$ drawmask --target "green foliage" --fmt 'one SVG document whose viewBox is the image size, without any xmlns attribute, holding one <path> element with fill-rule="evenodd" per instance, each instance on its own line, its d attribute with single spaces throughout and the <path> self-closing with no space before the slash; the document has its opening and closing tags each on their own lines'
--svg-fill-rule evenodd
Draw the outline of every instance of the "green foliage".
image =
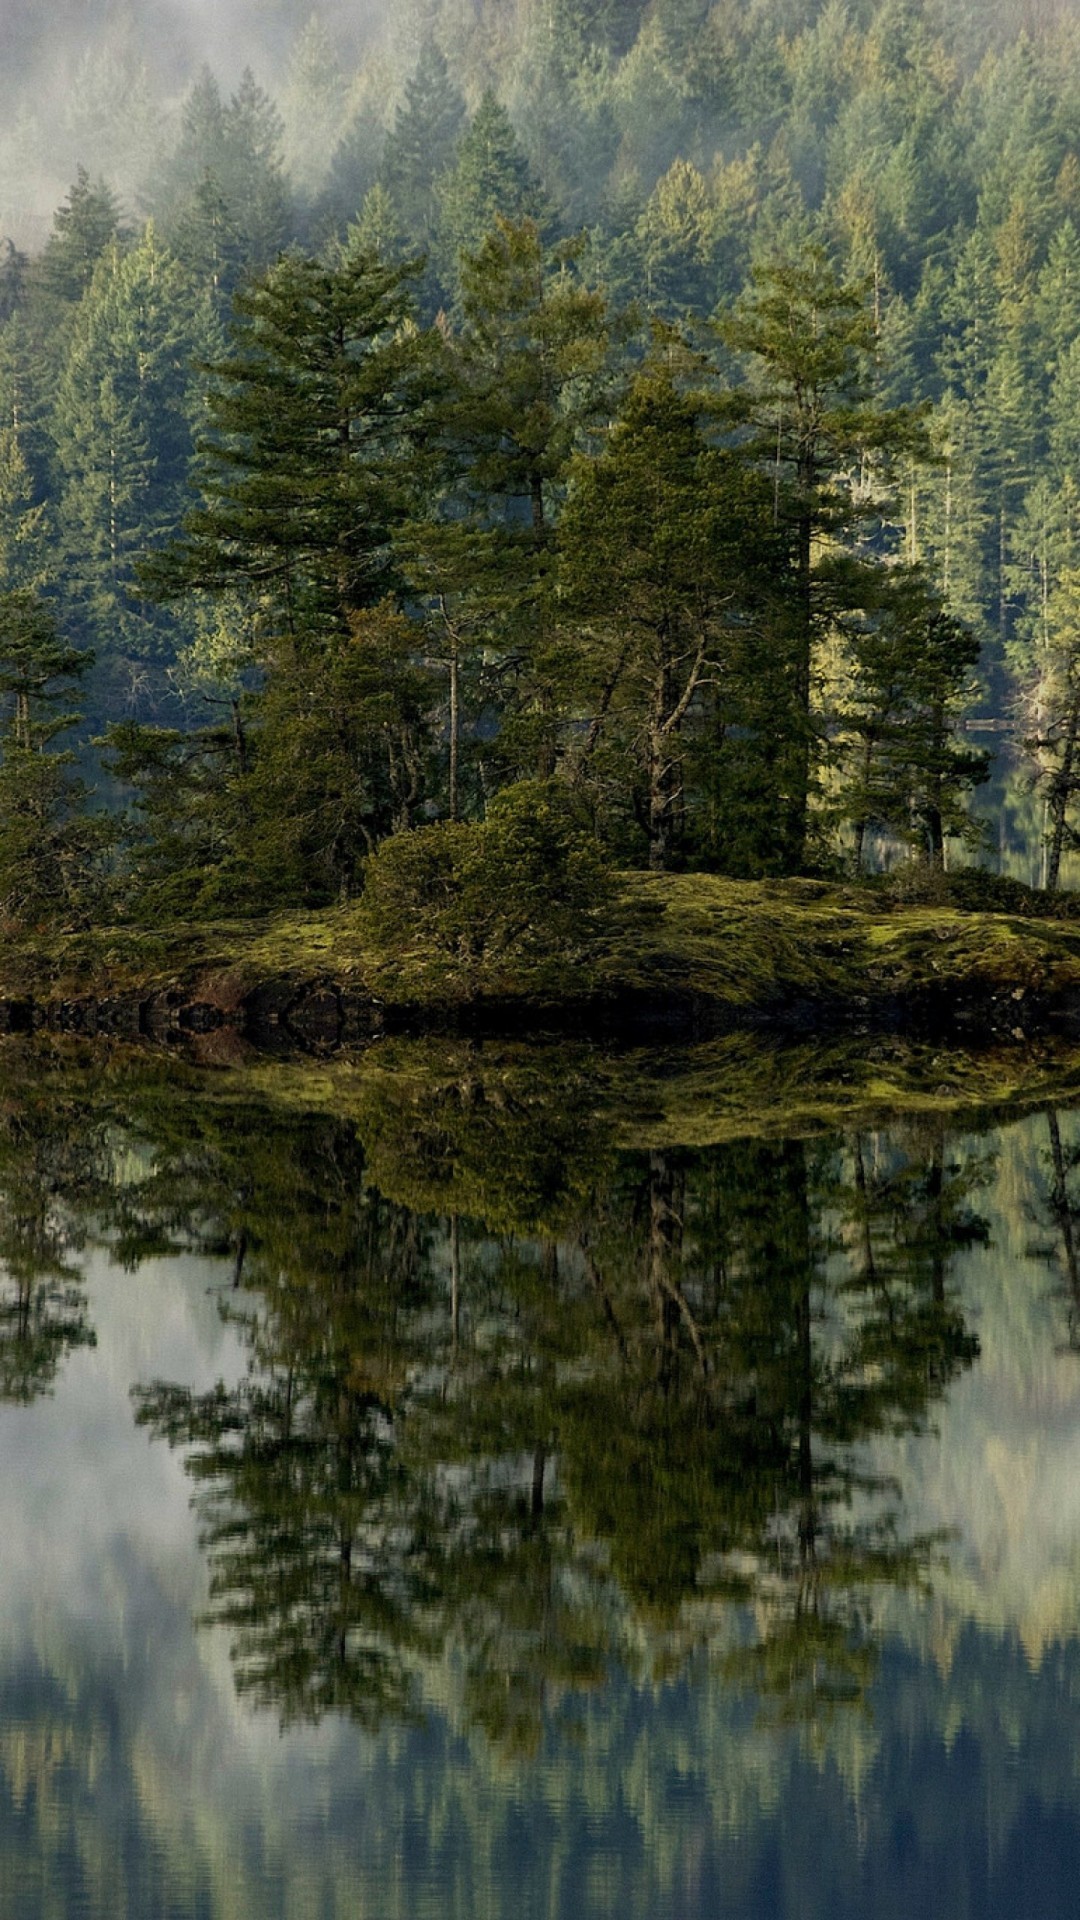
<svg viewBox="0 0 1080 1920">
<path fill-rule="evenodd" d="M 113 247 L 102 258 L 72 320 L 70 343 L 55 399 L 52 434 L 61 487 L 62 536 L 68 560 L 67 603 L 78 615 L 84 637 L 123 684 L 124 663 L 160 656 L 172 638 L 136 586 L 136 563 L 174 532 L 186 498 L 185 485 L 193 448 L 197 403 L 188 376 L 188 356 L 209 353 L 218 340 L 211 309 L 149 225 L 137 244 L 125 252 Z"/>
<path fill-rule="evenodd" d="M 978 657 L 978 643 L 971 631 L 949 614 L 918 571 L 895 571 L 883 581 L 878 601 L 857 625 L 850 643 L 851 677 L 840 715 L 841 753 L 847 748 L 843 806 L 856 831 L 855 870 L 861 869 L 864 832 L 870 823 L 886 828 L 938 868 L 943 867 L 945 835 L 977 845 L 979 832 L 963 805 L 968 791 L 987 777 L 987 755 L 955 740 L 955 719 L 970 696 L 970 674 Z"/>
<path fill-rule="evenodd" d="M 117 1227 L 131 1259 L 179 1245 L 225 1258 L 233 1281 L 226 1310 L 249 1357 L 239 1384 L 199 1393 L 165 1380 L 136 1390 L 137 1419 L 184 1454 L 211 1572 L 211 1619 L 230 1625 L 237 1686 L 290 1721 L 342 1710 L 369 1727 L 412 1712 L 421 1663 L 454 1661 L 464 1719 L 505 1751 L 531 1751 L 541 1733 L 546 1686 L 571 1694 L 601 1684 L 609 1661 L 630 1646 L 672 1669 L 715 1634 L 732 1605 L 753 1609 L 754 1633 L 729 1636 L 728 1679 L 755 1686 L 770 1713 L 811 1721 L 860 1702 L 876 1665 L 875 1599 L 928 1577 L 939 1544 L 911 1528 L 900 1483 L 876 1465 L 871 1443 L 925 1430 L 946 1387 L 977 1355 L 952 1270 L 958 1255 L 988 1239 L 979 1203 L 991 1163 L 959 1150 L 942 1120 L 815 1141 L 742 1138 L 713 1150 L 612 1151 L 572 1076 L 518 1072 L 459 1058 L 449 1085 L 391 1086 L 354 1124 L 232 1100 L 164 1102 L 150 1084 L 135 1102 L 136 1125 L 153 1147 L 151 1174 L 117 1204 Z M 567 1101 L 585 1144 L 568 1180 Z M 492 1151 L 503 1177 L 483 1178 Z"/>
<path fill-rule="evenodd" d="M 486 820 L 481 824 L 445 823 L 391 838 L 367 865 L 362 911 L 363 929 L 374 951 L 393 976 L 399 970 L 462 998 L 498 991 L 500 980 L 523 982 L 537 990 L 574 983 L 580 991 L 588 987 L 590 954 L 604 934 L 613 894 L 603 858 L 571 794 L 556 782 L 522 781 L 504 790 L 491 804 Z"/>
<path fill-rule="evenodd" d="M 915 653 L 876 611 L 883 560 L 923 567 L 947 619 L 962 618 L 981 645 L 982 679 L 964 694 L 1012 717 L 1046 817 L 1046 876 L 1058 878 L 1073 848 L 1070 726 L 1055 661 L 1076 549 L 1080 366 L 1075 346 L 1080 202 L 1071 34 L 1052 9 L 1023 35 L 909 0 L 849 8 L 767 0 L 751 9 L 693 1 L 528 0 L 493 19 L 436 1 L 358 62 L 314 15 L 294 40 L 278 106 L 248 73 L 230 94 L 205 70 L 172 118 L 134 23 L 118 17 L 73 75 L 69 124 L 87 151 L 39 258 L 12 244 L 0 277 L 0 588 L 45 588 L 98 660 L 87 703 L 97 726 L 124 717 L 180 734 L 202 719 L 186 691 L 187 649 L 200 629 L 199 589 L 236 608 L 236 646 L 245 653 L 244 721 L 268 787 L 259 830 L 290 843 L 256 865 L 307 900 L 352 887 L 356 859 L 407 811 L 469 815 L 505 780 L 586 760 L 594 815 L 620 856 L 768 874 L 836 862 L 838 834 L 871 814 L 891 840 L 968 834 L 961 755 L 953 737 L 933 750 L 957 805 L 904 800 L 900 735 L 926 730 L 923 693 L 869 689 Z M 689 703 L 661 752 L 647 709 L 640 601 L 621 623 L 637 635 L 638 688 L 620 674 L 619 601 L 634 567 L 604 530 L 606 586 L 567 488 L 604 475 L 642 352 L 627 299 L 708 341 L 707 367 L 674 383 L 712 392 L 697 424 L 731 516 L 748 561 L 718 614 L 719 557 L 701 575 L 712 635 Z M 420 787 L 393 775 L 380 720 L 341 855 L 279 823 L 332 815 L 306 803 L 290 735 L 316 760 L 315 685 L 328 653 L 346 660 L 351 618 L 392 594 L 418 630 L 408 697 L 392 673 L 383 708 L 402 712 Z M 663 592 L 681 611 L 656 709 L 675 716 L 698 654 L 686 653 L 687 521 L 673 480 Z M 20 196 L 55 160 L 31 102 L 0 135 L 6 228 L 19 237 Z M 875 701 L 894 743 L 856 780 L 852 744 L 874 728 Z M 154 213 L 161 239 L 127 231 L 114 192 Z M 203 434 L 195 510 L 178 542 L 193 437 Z M 412 307 L 439 320 L 438 338 L 414 331 Z"/>
<path fill-rule="evenodd" d="M 543 199 L 505 109 L 489 87 L 457 149 L 455 163 L 439 180 L 439 265 L 446 284 L 455 286 L 460 255 L 476 253 L 500 217 L 515 222 L 539 218 Z"/>
<path fill-rule="evenodd" d="M 429 253 L 436 244 L 441 211 L 437 184 L 452 165 L 465 122 L 465 103 L 449 72 L 446 60 L 435 40 L 424 42 L 415 72 L 408 81 L 385 142 L 379 176 L 389 195 L 409 251 Z M 501 199 L 496 202 L 500 211 L 505 211 Z"/>
<path fill-rule="evenodd" d="M 745 677 L 761 672 L 767 645 L 759 630 L 769 564 L 768 504 L 753 472 L 739 454 L 716 448 L 709 436 L 700 397 L 686 391 L 673 372 L 674 348 L 661 341 L 636 377 L 598 457 L 579 459 L 561 531 L 560 585 L 567 617 L 586 623 L 577 636 L 580 686 L 594 719 L 577 759 L 582 775 L 597 781 L 610 809 L 632 803 L 646 838 L 650 866 L 663 870 L 684 857 L 688 835 L 684 745 L 696 721 L 710 728 L 714 741 L 737 719 L 746 725 Z M 754 620 L 758 645 L 746 649 L 746 625 Z M 781 734 L 780 716 L 774 711 L 770 725 Z M 776 805 L 772 794 L 761 796 L 767 808 Z"/>
<path fill-rule="evenodd" d="M 0 915 L 12 930 L 83 919 L 99 882 L 102 857 L 113 835 L 107 818 L 88 813 L 85 789 L 72 776 L 73 755 L 53 750 L 53 742 L 76 716 L 55 711 L 90 664 L 90 657 L 64 645 L 50 608 L 24 589 L 0 597 L 0 696 L 6 709 L 0 733 Z"/>
<path fill-rule="evenodd" d="M 199 479 L 204 504 L 187 517 L 187 537 L 154 580 L 162 591 L 246 592 L 272 645 L 285 641 L 299 647 L 311 634 L 343 629 L 350 612 L 373 603 L 386 590 L 388 533 L 408 502 L 407 477 L 399 457 L 421 428 L 426 343 L 408 327 L 410 268 L 366 254 L 347 254 L 332 264 L 291 253 L 237 297 L 233 352 L 214 366 Z"/>
<path fill-rule="evenodd" d="M 229 101 L 223 101 L 215 77 L 205 68 L 194 84 L 182 109 L 179 145 L 149 184 L 148 202 L 169 240 L 197 221 L 204 229 L 209 218 L 223 218 L 236 237 L 237 260 L 247 271 L 264 271 L 287 241 L 290 233 L 289 194 L 281 163 L 283 124 L 278 109 L 247 70 Z M 208 182 L 213 192 L 203 194 Z M 221 211 L 209 215 L 209 206 Z"/>
<path fill-rule="evenodd" d="M 120 230 L 119 212 L 114 195 L 102 180 L 92 181 L 86 169 L 81 166 L 67 199 L 54 215 L 53 230 L 42 256 L 42 275 L 45 288 L 55 298 L 70 305 L 77 304 L 89 288 L 98 262 L 117 238 Z"/>
</svg>

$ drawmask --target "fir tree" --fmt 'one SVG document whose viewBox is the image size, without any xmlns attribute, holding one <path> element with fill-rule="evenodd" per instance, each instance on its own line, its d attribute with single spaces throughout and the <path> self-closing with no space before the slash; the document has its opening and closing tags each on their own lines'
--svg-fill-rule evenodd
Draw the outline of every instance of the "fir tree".
<svg viewBox="0 0 1080 1920">
<path fill-rule="evenodd" d="M 300 649 L 315 635 L 346 631 L 350 613 L 383 597 L 391 578 L 390 531 L 408 507 L 407 453 L 422 432 L 426 342 L 409 330 L 411 270 L 366 253 L 347 253 L 332 265 L 292 254 L 237 296 L 232 354 L 214 364 L 199 477 L 204 505 L 188 515 L 185 535 L 155 575 L 160 591 L 243 592 L 258 609 L 271 652 L 281 642 Z"/>
<path fill-rule="evenodd" d="M 69 647 L 59 634 L 51 609 L 30 591 L 20 590 L 0 595 L 0 867 L 0 912 L 10 926 L 25 928 L 65 919 L 79 921 L 84 915 L 94 887 L 100 888 L 99 863 L 111 834 L 106 818 L 88 814 L 86 789 L 72 776 L 73 754 L 55 750 L 55 741 L 78 717 L 61 709 L 91 661 L 89 655 Z"/>
<path fill-rule="evenodd" d="M 543 201 L 508 115 L 490 88 L 484 95 L 474 117 L 459 144 L 453 165 L 443 174 L 438 184 L 439 214 L 438 265 L 446 283 L 454 286 L 459 257 L 477 252 L 499 217 L 514 222 L 541 217 Z"/>
<path fill-rule="evenodd" d="M 675 865 L 684 850 L 688 801 L 685 740 L 709 686 L 719 689 L 720 732 L 735 716 L 735 661 L 742 647 L 733 637 L 745 624 L 762 592 L 766 560 L 761 532 L 763 491 L 741 458 L 711 446 L 697 402 L 678 388 L 660 350 L 637 375 L 600 456 L 576 462 L 573 490 L 560 529 L 560 589 L 570 615 L 581 620 L 578 698 L 590 720 L 579 755 L 585 769 L 595 752 L 598 765 L 631 797 L 647 844 L 649 866 L 661 871 Z"/>
<path fill-rule="evenodd" d="M 844 805 L 855 832 L 855 867 L 861 871 L 866 828 L 873 824 L 891 831 L 937 869 L 943 868 L 946 836 L 977 845 L 979 832 L 964 806 L 968 792 L 987 777 L 987 755 L 957 739 L 956 723 L 971 692 L 971 675 L 979 655 L 979 642 L 970 629 L 950 614 L 919 570 L 892 571 L 879 582 L 877 602 L 849 632 L 851 682 L 840 720 L 848 742 Z"/>
<path fill-rule="evenodd" d="M 100 262 L 93 282 L 75 316 L 71 342 L 57 392 L 52 431 L 64 483 L 62 527 L 72 577 L 66 591 L 79 612 L 87 637 L 112 660 L 153 656 L 164 643 L 159 620 L 136 589 L 135 562 L 172 533 L 181 511 L 197 411 L 191 361 L 208 356 L 215 338 L 210 310 L 150 227 L 127 255 L 114 251 Z"/>
<path fill-rule="evenodd" d="M 449 74 L 446 59 L 434 40 L 428 39 L 423 46 L 417 67 L 408 83 L 386 140 L 379 177 L 393 200 L 408 245 L 420 252 L 431 249 L 439 220 L 439 203 L 435 183 L 452 165 L 465 120 L 465 103 Z"/>
<path fill-rule="evenodd" d="M 821 555 L 824 536 L 854 544 L 861 525 L 882 505 L 883 489 L 868 498 L 861 487 L 868 459 L 922 447 L 922 435 L 908 411 L 882 408 L 867 392 L 867 368 L 875 346 L 874 316 L 867 304 L 868 287 L 841 283 L 822 250 L 811 247 L 795 258 L 758 268 L 746 297 L 724 326 L 725 339 L 750 363 L 747 388 L 733 397 L 730 414 L 752 430 L 747 446 L 774 480 L 774 515 L 789 535 L 789 610 L 785 621 L 792 710 L 802 734 L 801 771 L 796 771 L 782 829 L 788 865 L 796 871 L 805 859 L 816 758 L 813 692 L 815 650 L 844 591 L 842 570 Z M 859 602 L 863 585 L 857 574 L 852 589 Z"/>
<path fill-rule="evenodd" d="M 93 182 L 85 168 L 80 166 L 74 183 L 66 200 L 54 214 L 53 229 L 42 256 L 41 270 L 44 286 L 53 297 L 69 305 L 75 305 L 88 290 L 98 262 L 120 235 L 120 217 L 115 196 L 103 181 Z"/>
</svg>

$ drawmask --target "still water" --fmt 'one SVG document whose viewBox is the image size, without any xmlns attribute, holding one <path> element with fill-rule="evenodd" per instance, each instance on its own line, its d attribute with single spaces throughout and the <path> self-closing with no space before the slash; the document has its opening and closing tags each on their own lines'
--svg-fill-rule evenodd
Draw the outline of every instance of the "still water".
<svg viewBox="0 0 1080 1920">
<path fill-rule="evenodd" d="M 7 1049 L 0 1066 L 0 1913 L 115 1920 L 638 1919 L 1074 1915 L 1080 1883 L 1080 1102 L 1072 1060 L 1030 1111 L 987 1104 L 995 1073 L 975 1064 L 982 1107 L 937 1085 L 941 1061 L 918 1062 L 897 1110 L 834 1059 L 824 1088 L 773 1059 L 767 1078 L 743 1044 L 676 1064 L 457 1051 L 432 1067 L 420 1052 L 340 1068 L 228 1062 L 201 1069 L 109 1055 Z"/>
</svg>

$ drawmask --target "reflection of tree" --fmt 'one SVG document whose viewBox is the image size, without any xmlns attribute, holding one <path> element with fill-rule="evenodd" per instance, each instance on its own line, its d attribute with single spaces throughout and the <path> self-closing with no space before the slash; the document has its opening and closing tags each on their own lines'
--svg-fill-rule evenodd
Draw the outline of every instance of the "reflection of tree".
<svg viewBox="0 0 1080 1920">
<path fill-rule="evenodd" d="M 177 1230 L 182 1188 L 197 1175 L 196 1245 L 227 1248 L 233 1279 L 222 1310 L 242 1328 L 251 1362 L 241 1385 L 201 1395 L 163 1384 L 138 1395 L 139 1416 L 173 1443 L 187 1444 L 212 1571 L 210 1618 L 229 1626 L 240 1687 L 295 1720 L 342 1708 L 367 1721 L 407 1707 L 409 1687 L 401 1650 L 420 1645 L 416 1623 L 420 1589 L 410 1540 L 423 1518 L 409 1511 L 409 1486 L 398 1448 L 399 1402 L 407 1392 L 412 1334 L 431 1306 L 426 1241 L 420 1222 L 363 1187 L 361 1158 L 351 1129 L 333 1122 L 261 1127 L 257 1137 L 236 1133 L 232 1116 L 202 1114 L 198 1140 L 174 1157 L 161 1156 L 137 1195 L 143 1232 L 153 1237 L 156 1204 Z M 252 1148 L 244 1178 L 239 1164 L 246 1144 Z M 217 1218 L 206 1210 L 209 1195 L 218 1197 Z"/>
<path fill-rule="evenodd" d="M 858 1137 L 846 1148 L 795 1141 L 616 1157 L 579 1119 L 576 1162 L 566 1127 L 468 1082 L 441 1100 L 437 1114 L 380 1115 L 380 1180 L 440 1208 L 426 1217 L 386 1200 L 368 1183 L 355 1133 L 328 1120 L 301 1131 L 263 1123 L 240 1203 L 235 1134 L 223 1113 L 159 1157 L 138 1198 L 143 1232 L 153 1236 L 155 1203 L 180 1233 L 187 1204 L 196 1243 L 226 1252 L 241 1283 L 224 1296 L 248 1343 L 250 1371 L 238 1389 L 199 1396 L 162 1384 L 138 1395 L 140 1419 L 186 1449 L 211 1564 L 213 1617 L 231 1628 L 240 1684 L 293 1718 L 343 1708 L 370 1721 L 408 1708 L 418 1661 L 456 1648 L 467 1714 L 502 1744 L 530 1745 L 553 1706 L 602 1681 L 609 1661 L 633 1642 L 683 1646 L 735 1601 L 755 1627 L 727 1667 L 797 1716 L 861 1695 L 874 1660 L 868 1606 L 876 1589 L 919 1577 L 930 1543 L 903 1536 L 897 1490 L 867 1465 L 866 1441 L 923 1423 L 948 1381 L 976 1352 L 950 1285 L 952 1256 L 986 1236 L 970 1202 L 981 1172 L 949 1155 L 942 1134 Z M 455 1204 L 484 1199 L 483 1144 L 498 1134 L 500 1162 L 521 1161 L 494 1199 L 495 1234 Z"/>
<path fill-rule="evenodd" d="M 26 1405 L 51 1389 L 64 1356 L 74 1348 L 95 1343 L 78 1266 L 70 1259 L 84 1244 L 85 1236 L 78 1214 L 103 1190 L 100 1134 L 81 1109 L 59 1114 L 53 1106 L 39 1108 L 31 1102 L 8 1101 L 0 1113 L 0 1399 Z"/>
<path fill-rule="evenodd" d="M 912 1392 L 911 1416 L 919 1419 L 925 1408 L 924 1370 L 927 1381 L 943 1386 L 977 1355 L 977 1342 L 967 1333 L 958 1301 L 951 1293 L 948 1276 L 951 1261 L 959 1253 L 988 1242 L 988 1226 L 970 1204 L 973 1193 L 989 1179 L 990 1167 L 986 1159 L 950 1157 L 944 1125 L 925 1121 L 917 1127 L 890 1137 L 856 1135 L 852 1148 L 854 1178 L 839 1198 L 840 1215 L 849 1223 L 855 1249 L 855 1268 L 847 1286 L 858 1297 L 865 1316 L 860 1336 L 864 1368 L 879 1368 L 897 1419 L 903 1420 L 905 1391 Z M 898 1354 L 903 1354 L 903 1380 L 891 1369 Z"/>
<path fill-rule="evenodd" d="M 733 1656 L 729 1668 L 782 1695 L 785 1713 L 857 1693 L 866 1680 L 862 1603 L 876 1586 L 915 1578 L 928 1543 L 901 1539 L 888 1485 L 861 1463 L 861 1444 L 883 1430 L 921 1422 L 950 1369 L 970 1362 L 976 1349 L 944 1291 L 945 1254 L 939 1245 L 927 1273 L 924 1238 L 907 1232 L 908 1211 L 897 1207 L 891 1230 L 880 1208 L 872 1273 L 855 1258 L 837 1272 L 829 1219 L 845 1205 L 862 1209 L 855 1167 L 828 1150 L 792 1143 L 725 1148 L 693 1179 L 683 1157 L 651 1156 L 648 1173 L 648 1238 L 640 1303 L 652 1302 L 652 1328 L 631 1297 L 615 1306 L 629 1363 L 622 1380 L 609 1376 L 606 1416 L 589 1406 L 581 1425 L 577 1491 L 594 1528 L 608 1539 L 621 1579 L 641 1601 L 667 1612 L 697 1593 L 753 1600 L 762 1630 L 752 1650 Z M 605 1433 L 602 1464 L 589 1444 L 594 1431 Z"/>
<path fill-rule="evenodd" d="M 1046 1114 L 1048 1145 L 1044 1157 L 1044 1187 L 1040 1201 L 1033 1209 L 1035 1220 L 1045 1236 L 1029 1251 L 1049 1266 L 1056 1279 L 1055 1290 L 1064 1307 L 1066 1324 L 1065 1344 L 1071 1351 L 1080 1352 L 1080 1199 L 1073 1192 L 1071 1183 L 1080 1164 L 1080 1148 L 1063 1141 L 1058 1111 L 1048 1107 Z"/>
</svg>

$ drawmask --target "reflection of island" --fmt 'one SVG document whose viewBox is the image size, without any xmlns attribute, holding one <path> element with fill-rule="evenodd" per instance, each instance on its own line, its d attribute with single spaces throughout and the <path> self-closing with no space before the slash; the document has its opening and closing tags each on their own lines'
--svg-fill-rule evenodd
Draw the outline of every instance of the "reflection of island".
<svg viewBox="0 0 1080 1920">
<path fill-rule="evenodd" d="M 400 1180 L 413 1206 L 395 1205 L 367 1182 L 355 1132 L 334 1122 L 264 1134 L 240 1181 L 233 1133 L 200 1124 L 194 1239 L 232 1251 L 237 1284 L 227 1297 L 249 1347 L 250 1372 L 237 1388 L 200 1395 L 163 1383 L 138 1393 L 139 1418 L 187 1453 L 211 1568 L 211 1616 L 230 1628 L 239 1685 L 290 1720 L 343 1708 L 369 1722 L 410 1711 L 419 1664 L 456 1650 L 470 1716 L 510 1746 L 535 1742 L 547 1708 L 601 1682 L 611 1658 L 647 1641 L 669 1659 L 716 1632 L 719 1615 L 742 1622 L 727 1668 L 797 1717 L 861 1695 L 875 1658 L 868 1604 L 877 1589 L 918 1579 L 934 1543 L 903 1530 L 898 1489 L 866 1463 L 872 1436 L 920 1428 L 951 1378 L 976 1354 L 949 1279 L 954 1252 L 986 1236 L 970 1200 L 984 1169 L 960 1173 L 938 1128 L 831 1144 L 767 1143 L 617 1157 L 590 1127 L 498 1103 L 499 1169 L 489 1215 L 479 1145 L 492 1134 L 492 1102 L 473 1084 L 400 1130 Z M 156 1206 L 182 1238 L 183 1151 L 138 1195 L 142 1233 L 153 1239 Z M 442 1211 L 467 1186 L 472 1218 Z"/>
</svg>

